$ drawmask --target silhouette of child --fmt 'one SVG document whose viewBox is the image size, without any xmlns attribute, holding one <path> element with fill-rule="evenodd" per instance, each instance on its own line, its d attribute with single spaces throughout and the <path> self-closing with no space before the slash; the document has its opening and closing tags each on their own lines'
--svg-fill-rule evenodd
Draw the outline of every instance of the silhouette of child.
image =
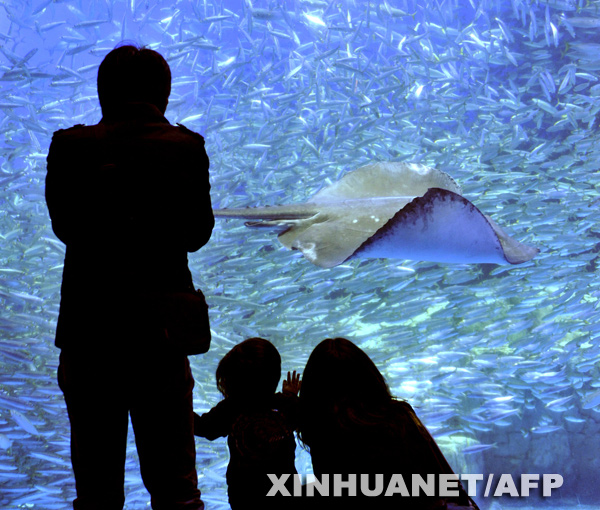
<svg viewBox="0 0 600 510">
<path fill-rule="evenodd" d="M 281 374 L 281 358 L 276 348 L 267 340 L 260 338 L 250 338 L 237 345 L 223 357 L 216 370 L 217 387 L 225 398 L 207 413 L 194 416 L 194 435 L 213 440 L 227 435 L 230 459 L 226 474 L 230 507 L 234 510 L 242 508 L 288 508 L 291 502 L 289 496 L 284 503 L 279 497 L 266 495 L 274 485 L 266 474 L 297 474 L 294 463 L 296 443 L 293 432 L 296 428 L 300 379 L 296 372 L 288 373 L 281 393 L 276 393 Z"/>
</svg>

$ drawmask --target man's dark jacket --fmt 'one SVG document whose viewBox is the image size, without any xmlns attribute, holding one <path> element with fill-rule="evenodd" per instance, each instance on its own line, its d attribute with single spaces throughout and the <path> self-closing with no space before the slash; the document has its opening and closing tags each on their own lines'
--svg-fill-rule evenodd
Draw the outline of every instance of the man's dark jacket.
<svg viewBox="0 0 600 510">
<path fill-rule="evenodd" d="M 132 102 L 111 118 L 103 118 L 99 124 L 91 126 L 80 125 L 54 133 L 47 160 L 46 197 L 54 232 L 66 245 L 60 313 L 56 342 L 58 348 L 81 343 L 97 326 L 104 330 L 134 317 L 129 311 L 139 303 L 138 297 L 152 292 L 185 290 L 193 285 L 188 266 L 187 253 L 196 251 L 209 241 L 214 222 L 209 192 L 209 163 L 202 136 L 182 126 L 172 126 L 154 105 Z"/>
</svg>

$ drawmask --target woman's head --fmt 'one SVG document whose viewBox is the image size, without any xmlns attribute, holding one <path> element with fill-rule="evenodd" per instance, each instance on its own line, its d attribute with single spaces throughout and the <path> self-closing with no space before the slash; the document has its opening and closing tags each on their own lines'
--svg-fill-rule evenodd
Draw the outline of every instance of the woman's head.
<svg viewBox="0 0 600 510">
<path fill-rule="evenodd" d="M 256 397 L 267 396 L 275 392 L 281 376 L 281 358 L 275 346 L 267 340 L 260 338 L 250 338 L 237 345 L 224 356 L 217 367 L 216 376 L 217 386 L 220 392 L 226 397 Z"/>
<path fill-rule="evenodd" d="M 373 362 L 365 352 L 350 341 L 344 338 L 325 339 L 314 349 L 309 358 L 303 374 L 300 396 L 301 400 L 333 404 L 337 402 L 361 402 L 377 404 L 387 402 L 392 399 L 389 389 L 382 375 Z"/>
<path fill-rule="evenodd" d="M 366 353 L 350 341 L 343 338 L 325 339 L 312 352 L 303 373 L 300 395 L 301 413 L 299 437 L 305 446 L 313 446 L 317 443 L 338 441 L 347 436 L 348 431 L 352 436 L 359 430 L 376 430 L 388 421 L 393 400 L 383 376 Z"/>
</svg>

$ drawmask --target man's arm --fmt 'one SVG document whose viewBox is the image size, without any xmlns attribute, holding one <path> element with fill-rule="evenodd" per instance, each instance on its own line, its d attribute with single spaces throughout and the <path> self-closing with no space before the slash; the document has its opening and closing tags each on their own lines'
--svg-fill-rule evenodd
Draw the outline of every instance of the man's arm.
<svg viewBox="0 0 600 510">
<path fill-rule="evenodd" d="M 183 126 L 179 125 L 180 130 L 193 137 L 193 149 L 188 158 L 190 169 L 190 182 L 184 191 L 185 199 L 183 205 L 186 228 L 184 233 L 186 240 L 186 248 L 188 252 L 195 252 L 209 241 L 214 227 L 214 219 L 210 194 L 209 169 L 210 162 L 205 150 L 204 140 L 202 136 L 189 130 Z"/>
</svg>

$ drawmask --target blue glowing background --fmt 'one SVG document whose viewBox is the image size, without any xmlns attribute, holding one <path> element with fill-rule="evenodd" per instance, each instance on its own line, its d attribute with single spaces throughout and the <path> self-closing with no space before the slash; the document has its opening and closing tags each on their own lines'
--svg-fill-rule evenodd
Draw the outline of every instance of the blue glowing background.
<svg viewBox="0 0 600 510">
<path fill-rule="evenodd" d="M 410 400 L 458 473 L 561 473 L 565 486 L 550 500 L 502 498 L 492 500 L 502 506 L 599 504 L 600 436 L 599 214 L 600 8 L 599 0 L 437 0 L 339 1 L 98 0 L 2 0 L 0 8 L 0 309 L 0 508 L 68 509 L 75 490 L 70 466 L 68 417 L 55 379 L 58 351 L 53 348 L 64 248 L 52 233 L 44 199 L 45 160 L 53 131 L 78 123 L 93 124 L 100 120 L 95 81 L 98 66 L 105 54 L 123 39 L 147 45 L 166 55 L 174 78 L 167 118 L 204 134 L 211 163 L 212 196 L 215 207 L 239 207 L 303 201 L 345 173 L 372 161 L 416 161 L 443 169 L 460 183 L 466 196 L 521 241 L 538 246 L 542 253 L 525 265 L 494 267 L 386 260 L 352 261 L 332 269 L 320 269 L 279 245 L 275 235 L 265 230 L 251 231 L 235 220 L 218 220 L 211 242 L 189 258 L 196 284 L 203 289 L 210 304 L 214 335 L 210 353 L 193 358 L 196 409 L 201 413 L 220 401 L 213 379 L 218 360 L 238 341 L 257 334 L 273 341 L 282 354 L 284 370 L 302 369 L 312 348 L 325 337 L 346 336 L 365 349 L 385 375 L 395 396 Z M 200 486 L 208 509 L 226 508 L 225 470 L 229 457 L 225 442 L 197 440 Z M 141 482 L 133 440 L 130 436 L 126 478 L 127 509 L 147 508 L 149 498 Z M 298 472 L 310 470 L 310 458 L 298 450 Z"/>
</svg>

